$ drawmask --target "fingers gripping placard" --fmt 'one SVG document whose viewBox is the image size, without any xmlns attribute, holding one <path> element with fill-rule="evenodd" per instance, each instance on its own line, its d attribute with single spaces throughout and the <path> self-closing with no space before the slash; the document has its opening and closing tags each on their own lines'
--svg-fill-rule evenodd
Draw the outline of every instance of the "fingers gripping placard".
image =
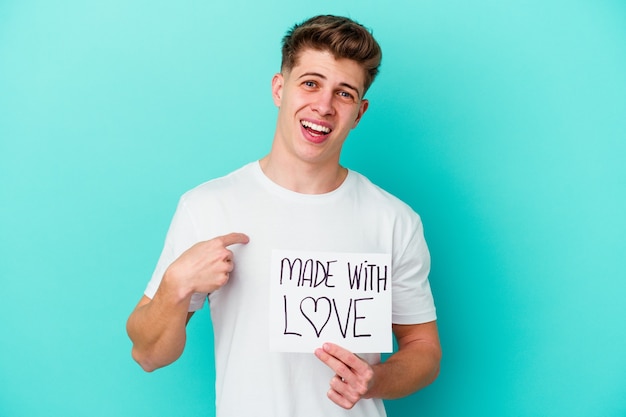
<svg viewBox="0 0 626 417">
<path fill-rule="evenodd" d="M 270 304 L 270 349 L 274 351 L 297 352 L 312 352 L 324 342 L 332 342 L 354 352 L 392 352 L 391 315 L 391 260 L 389 254 L 377 254 L 291 251 L 276 250 L 272 253 Z"/>
</svg>

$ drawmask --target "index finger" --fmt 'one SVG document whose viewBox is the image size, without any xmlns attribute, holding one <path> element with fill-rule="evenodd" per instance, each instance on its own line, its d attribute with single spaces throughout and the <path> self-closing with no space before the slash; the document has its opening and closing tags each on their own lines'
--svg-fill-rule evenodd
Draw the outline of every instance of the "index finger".
<svg viewBox="0 0 626 417">
<path fill-rule="evenodd" d="M 249 241 L 249 237 L 246 235 L 242 233 L 229 233 L 231 234 L 224 235 L 217 238 L 218 239 L 220 239 L 225 247 L 235 244 L 247 244 Z"/>
<path fill-rule="evenodd" d="M 350 351 L 338 345 L 331 343 L 324 343 L 322 347 L 323 351 L 340 362 L 333 367 L 329 362 L 329 366 L 336 371 L 335 367 L 341 367 L 341 364 L 345 365 L 355 372 L 360 373 L 368 369 L 369 364 Z"/>
</svg>

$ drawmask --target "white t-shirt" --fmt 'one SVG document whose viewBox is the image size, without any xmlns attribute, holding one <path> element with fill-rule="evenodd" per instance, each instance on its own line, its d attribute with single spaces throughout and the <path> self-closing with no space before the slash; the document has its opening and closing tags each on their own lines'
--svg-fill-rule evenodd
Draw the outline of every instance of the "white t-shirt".
<svg viewBox="0 0 626 417">
<path fill-rule="evenodd" d="M 281 353 L 269 351 L 269 280 L 271 255 L 273 249 L 327 252 L 369 253 L 390 253 L 392 261 L 392 322 L 398 324 L 415 324 L 436 320 L 435 309 L 428 279 L 430 259 L 420 218 L 411 208 L 354 171 L 350 171 L 342 185 L 330 193 L 314 195 L 296 193 L 278 186 L 264 175 L 258 162 L 253 162 L 226 176 L 202 184 L 182 196 L 167 235 L 164 248 L 152 278 L 144 294 L 153 299 L 166 268 L 181 254 L 195 243 L 233 232 L 243 232 L 251 238 L 248 244 L 228 247 L 234 252 L 234 269 L 227 284 L 208 296 L 214 331 L 216 370 L 216 404 L 218 417 L 266 416 L 271 417 L 327 417 L 342 416 L 379 417 L 385 415 L 383 403 L 377 399 L 360 400 L 351 410 L 344 410 L 330 401 L 326 396 L 333 373 L 311 353 Z M 194 294 L 189 309 L 194 312 L 202 307 L 207 294 Z M 380 354 L 359 354 L 362 358 L 373 364 L 380 362 Z"/>
</svg>

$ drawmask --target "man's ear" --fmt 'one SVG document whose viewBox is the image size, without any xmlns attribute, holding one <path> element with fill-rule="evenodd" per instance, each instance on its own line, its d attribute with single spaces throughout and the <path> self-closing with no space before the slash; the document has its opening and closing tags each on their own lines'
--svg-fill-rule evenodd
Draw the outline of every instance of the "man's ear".
<svg viewBox="0 0 626 417">
<path fill-rule="evenodd" d="M 281 103 L 282 97 L 282 90 L 284 83 L 284 76 L 280 73 L 276 73 L 272 79 L 272 95 L 274 103 L 279 108 Z"/>
<path fill-rule="evenodd" d="M 365 113 L 369 106 L 369 102 L 367 99 L 363 99 L 360 104 L 360 105 L 357 116 L 353 125 L 352 129 L 356 128 L 356 127 L 360 121 L 364 113 Z"/>
</svg>

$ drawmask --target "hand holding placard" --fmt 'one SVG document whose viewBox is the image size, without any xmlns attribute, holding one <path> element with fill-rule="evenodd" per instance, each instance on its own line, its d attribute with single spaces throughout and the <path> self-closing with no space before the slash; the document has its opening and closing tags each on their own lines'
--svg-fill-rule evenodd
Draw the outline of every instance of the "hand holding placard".
<svg viewBox="0 0 626 417">
<path fill-rule="evenodd" d="M 330 399 L 338 405 L 349 410 L 362 398 L 366 398 L 373 382 L 374 375 L 374 371 L 371 365 L 351 352 L 337 345 L 330 343 L 325 343 L 322 347 L 315 350 L 315 355 L 335 373 L 330 382 L 330 389 L 327 394 Z"/>
</svg>

